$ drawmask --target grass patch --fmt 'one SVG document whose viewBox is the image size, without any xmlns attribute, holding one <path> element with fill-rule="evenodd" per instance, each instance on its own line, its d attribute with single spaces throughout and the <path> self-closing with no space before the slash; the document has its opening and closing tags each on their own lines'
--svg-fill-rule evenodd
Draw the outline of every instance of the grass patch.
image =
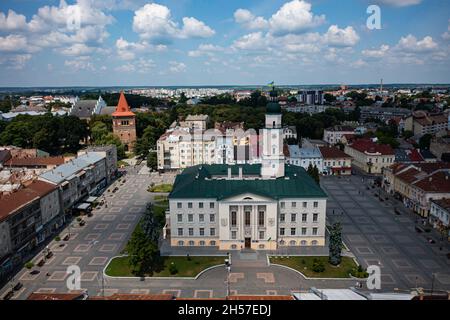
<svg viewBox="0 0 450 320">
<path fill-rule="evenodd" d="M 337 266 L 332 266 L 328 261 L 328 256 L 319 257 L 309 256 L 291 257 L 287 258 L 274 257 L 270 257 L 270 263 L 277 264 L 286 266 L 296 270 L 308 277 L 315 278 L 350 278 L 349 274 L 353 269 L 358 267 L 354 260 L 348 257 L 342 257 L 341 265 Z M 313 272 L 313 266 L 315 260 L 321 261 L 324 267 L 325 267 L 323 272 Z"/>
<path fill-rule="evenodd" d="M 171 184 L 159 184 L 161 185 L 157 185 L 149 187 L 148 191 L 150 192 L 157 193 L 168 193 L 172 191 L 173 185 Z"/>
<path fill-rule="evenodd" d="M 122 167 L 123 166 L 125 167 L 129 166 L 128 162 L 121 160 L 120 159 L 117 163 L 118 167 Z"/>
<path fill-rule="evenodd" d="M 162 257 L 163 261 L 163 269 L 148 276 L 157 277 L 194 277 L 207 268 L 217 265 L 224 264 L 225 256 L 219 257 L 212 257 L 203 256 L 199 257 L 190 257 L 189 259 L 186 257 Z M 132 272 L 128 262 L 128 257 L 118 257 L 113 259 L 108 265 L 105 271 L 106 275 L 118 277 L 131 277 L 135 276 Z M 176 274 L 171 274 L 175 269 L 170 265 L 176 265 Z"/>
</svg>

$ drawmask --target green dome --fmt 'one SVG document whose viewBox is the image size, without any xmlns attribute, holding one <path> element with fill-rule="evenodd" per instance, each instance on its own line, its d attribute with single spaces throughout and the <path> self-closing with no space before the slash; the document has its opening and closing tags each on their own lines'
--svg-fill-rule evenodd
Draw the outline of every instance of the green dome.
<svg viewBox="0 0 450 320">
<path fill-rule="evenodd" d="M 269 114 L 281 114 L 281 108 L 278 102 L 269 102 L 267 105 L 266 109 L 266 113 Z"/>
</svg>

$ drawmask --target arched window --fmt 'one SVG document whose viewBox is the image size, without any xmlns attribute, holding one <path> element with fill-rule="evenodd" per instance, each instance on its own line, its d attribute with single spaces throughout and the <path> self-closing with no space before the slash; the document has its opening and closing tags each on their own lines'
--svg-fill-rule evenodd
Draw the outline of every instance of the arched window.
<svg viewBox="0 0 450 320">
<path fill-rule="evenodd" d="M 182 240 L 178 241 L 178 246 L 183 246 L 184 245 L 184 241 L 180 241 Z"/>
<path fill-rule="evenodd" d="M 311 243 L 312 246 L 316 246 L 318 243 L 318 241 L 317 240 L 313 240 Z"/>
<path fill-rule="evenodd" d="M 306 246 L 307 245 L 307 241 L 306 240 L 302 240 L 301 243 L 302 246 Z"/>
<path fill-rule="evenodd" d="M 216 241 L 212 240 L 214 241 L 210 241 L 210 246 L 216 246 Z"/>
<path fill-rule="evenodd" d="M 195 244 L 196 243 L 192 240 L 189 241 L 189 246 L 194 246 Z"/>
<path fill-rule="evenodd" d="M 204 242 L 203 240 L 199 242 L 200 247 L 201 246 L 205 246 L 205 240 Z"/>
<path fill-rule="evenodd" d="M 289 242 L 290 246 L 295 246 L 296 245 L 296 241 L 294 240 L 292 240 Z"/>
</svg>

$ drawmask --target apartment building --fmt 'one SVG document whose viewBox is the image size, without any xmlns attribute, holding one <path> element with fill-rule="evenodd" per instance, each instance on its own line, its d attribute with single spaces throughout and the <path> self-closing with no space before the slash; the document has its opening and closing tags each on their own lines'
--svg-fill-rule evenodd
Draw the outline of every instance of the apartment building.
<svg viewBox="0 0 450 320">
<path fill-rule="evenodd" d="M 354 127 L 338 125 L 324 130 L 323 140 L 328 143 L 332 145 L 339 143 L 340 143 L 343 136 L 346 135 L 354 134 L 355 133 L 355 129 Z"/>
<path fill-rule="evenodd" d="M 310 165 L 313 167 L 317 167 L 320 173 L 323 172 L 323 159 L 318 147 L 306 148 L 301 148 L 296 145 L 290 145 L 285 147 L 285 151 L 286 163 L 289 164 L 299 166 L 307 170 Z"/>
<path fill-rule="evenodd" d="M 320 154 L 323 160 L 323 168 L 321 172 L 325 175 L 352 175 L 352 158 L 344 152 L 339 149 L 335 147 L 327 146 L 319 147 Z"/>
<path fill-rule="evenodd" d="M 353 159 L 353 165 L 354 165 L 365 172 L 371 174 L 381 174 L 384 167 L 388 167 L 394 163 L 395 159 L 395 153 L 391 146 L 389 145 L 378 144 L 368 139 L 360 139 L 355 141 L 351 144 L 345 146 L 344 152 L 348 155 Z"/>
<path fill-rule="evenodd" d="M 429 221 L 433 226 L 435 228 L 441 232 L 446 234 L 450 241 L 450 198 L 445 198 L 443 199 L 435 200 L 431 200 L 430 215 Z"/>
<path fill-rule="evenodd" d="M 424 111 L 418 111 L 405 119 L 405 130 L 411 131 L 416 135 L 422 135 L 429 134 L 433 135 L 439 132 L 444 132 L 449 130 L 449 116 L 443 113 L 439 114 L 430 114 Z"/>
</svg>

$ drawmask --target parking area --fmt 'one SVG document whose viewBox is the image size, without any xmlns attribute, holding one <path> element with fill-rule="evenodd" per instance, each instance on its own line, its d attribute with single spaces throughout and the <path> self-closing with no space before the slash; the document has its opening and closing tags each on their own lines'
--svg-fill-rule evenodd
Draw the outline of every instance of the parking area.
<svg viewBox="0 0 450 320">
<path fill-rule="evenodd" d="M 407 290 L 418 287 L 439 290 L 450 290 L 450 260 L 446 257 L 450 250 L 448 242 L 440 240 L 436 233 L 420 233 L 416 231 L 417 216 L 408 210 L 398 201 L 390 197 L 377 188 L 368 187 L 372 184 L 365 178 L 357 175 L 349 177 L 323 177 L 321 181 L 322 186 L 329 196 L 327 208 L 328 224 L 340 221 L 343 228 L 343 239 L 346 245 L 364 267 L 371 265 L 378 265 L 382 271 L 381 280 L 382 290 Z M 435 242 L 430 244 L 431 239 Z"/>
</svg>

